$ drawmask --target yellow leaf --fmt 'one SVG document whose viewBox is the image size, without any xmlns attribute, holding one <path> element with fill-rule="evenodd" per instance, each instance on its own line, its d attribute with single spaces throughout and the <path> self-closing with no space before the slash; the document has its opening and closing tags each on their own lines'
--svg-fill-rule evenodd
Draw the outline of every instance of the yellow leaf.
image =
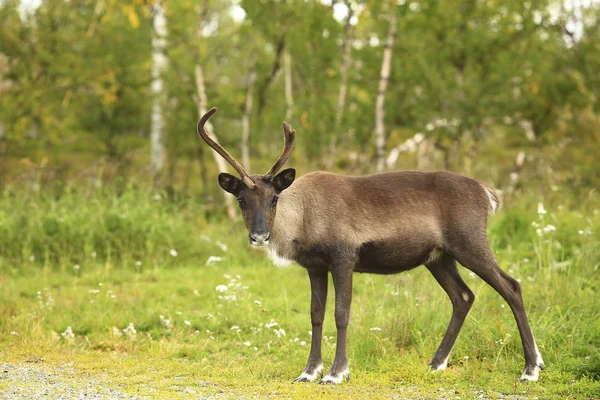
<svg viewBox="0 0 600 400">
<path fill-rule="evenodd" d="M 130 25 L 134 28 L 138 28 L 140 24 L 139 19 L 135 10 L 135 7 L 131 6 L 132 7 L 127 7 L 127 15 Z"/>
</svg>

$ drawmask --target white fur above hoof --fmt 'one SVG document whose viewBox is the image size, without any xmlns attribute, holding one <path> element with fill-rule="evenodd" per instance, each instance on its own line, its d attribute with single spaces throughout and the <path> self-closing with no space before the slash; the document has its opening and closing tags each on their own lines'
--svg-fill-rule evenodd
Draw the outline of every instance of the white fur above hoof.
<svg viewBox="0 0 600 400">
<path fill-rule="evenodd" d="M 312 373 L 308 373 L 306 370 L 297 378 L 292 382 L 312 382 L 316 380 L 318 376 L 322 376 L 323 369 L 322 365 L 314 369 Z"/>
<path fill-rule="evenodd" d="M 521 382 L 534 382 L 538 380 L 539 378 L 539 372 L 540 370 L 538 366 L 534 366 L 533 370 L 529 369 L 526 368 L 522 375 L 520 379 Z"/>
<path fill-rule="evenodd" d="M 337 374 L 333 374 L 330 372 L 318 383 L 323 384 L 339 384 L 343 382 L 344 380 L 349 382 L 350 378 L 350 373 L 348 369 L 346 369 L 341 373 Z"/>
<path fill-rule="evenodd" d="M 430 364 L 432 373 L 433 372 L 442 371 L 444 371 L 447 367 L 449 356 L 442 362 L 442 363 L 436 366 L 435 366 L 432 364 Z"/>
</svg>

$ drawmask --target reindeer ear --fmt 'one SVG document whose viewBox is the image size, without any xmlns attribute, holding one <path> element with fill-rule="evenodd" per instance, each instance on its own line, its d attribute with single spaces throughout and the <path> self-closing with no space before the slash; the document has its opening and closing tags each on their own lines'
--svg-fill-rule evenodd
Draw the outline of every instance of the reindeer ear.
<svg viewBox="0 0 600 400">
<path fill-rule="evenodd" d="M 240 190 L 242 181 L 236 177 L 230 174 L 226 173 L 220 173 L 218 177 L 218 182 L 222 189 L 232 194 L 237 196 Z"/>
<path fill-rule="evenodd" d="M 273 184 L 277 192 L 281 192 L 287 188 L 293 183 L 295 179 L 296 173 L 295 169 L 289 168 L 282 171 L 273 178 Z"/>
</svg>

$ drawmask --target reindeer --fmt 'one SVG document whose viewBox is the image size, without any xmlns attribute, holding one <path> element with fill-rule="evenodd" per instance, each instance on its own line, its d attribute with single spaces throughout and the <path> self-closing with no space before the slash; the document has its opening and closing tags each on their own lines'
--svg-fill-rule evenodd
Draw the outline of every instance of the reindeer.
<svg viewBox="0 0 600 400">
<path fill-rule="evenodd" d="M 488 244 L 486 230 L 489 210 L 495 211 L 499 205 L 498 197 L 491 188 L 480 182 L 454 173 L 409 171 L 384 173 L 368 176 L 344 176 L 327 172 L 312 172 L 295 180 L 295 170 L 291 168 L 278 172 L 290 156 L 297 132 L 283 121 L 284 150 L 266 175 L 250 175 L 226 150 L 207 135 L 203 126 L 217 110 L 213 107 L 198 121 L 197 130 L 201 138 L 232 165 L 242 179 L 224 172 L 218 175 L 219 186 L 237 198 L 249 236 L 250 246 L 264 249 L 276 265 L 283 266 L 295 261 L 307 270 L 311 287 L 312 342 L 307 364 L 303 372 L 294 382 L 314 381 L 321 374 L 321 383 L 337 384 L 350 378 L 346 349 L 346 342 L 350 313 L 353 273 L 396 274 L 424 264 L 451 299 L 453 307 L 451 320 L 440 345 L 430 363 L 432 371 L 445 370 L 454 342 L 476 297 L 458 273 L 457 262 L 475 273 L 496 290 L 508 303 L 515 317 L 524 349 L 525 368 L 520 381 L 536 381 L 544 364 L 532 333 L 525 311 L 519 282 L 500 269 Z M 332 274 L 335 291 L 335 320 L 337 331 L 336 354 L 331 368 L 324 378 L 321 352 L 322 330 L 328 287 L 328 273 Z"/>
</svg>

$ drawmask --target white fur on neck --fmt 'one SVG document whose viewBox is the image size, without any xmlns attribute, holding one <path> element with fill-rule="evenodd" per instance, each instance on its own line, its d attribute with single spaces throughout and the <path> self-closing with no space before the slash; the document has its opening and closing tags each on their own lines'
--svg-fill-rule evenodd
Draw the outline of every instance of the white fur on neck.
<svg viewBox="0 0 600 400">
<path fill-rule="evenodd" d="M 274 265 L 281 268 L 285 268 L 291 266 L 293 260 L 287 258 L 279 255 L 277 252 L 276 248 L 271 244 L 269 244 L 266 249 L 268 257 L 270 258 Z"/>
</svg>

